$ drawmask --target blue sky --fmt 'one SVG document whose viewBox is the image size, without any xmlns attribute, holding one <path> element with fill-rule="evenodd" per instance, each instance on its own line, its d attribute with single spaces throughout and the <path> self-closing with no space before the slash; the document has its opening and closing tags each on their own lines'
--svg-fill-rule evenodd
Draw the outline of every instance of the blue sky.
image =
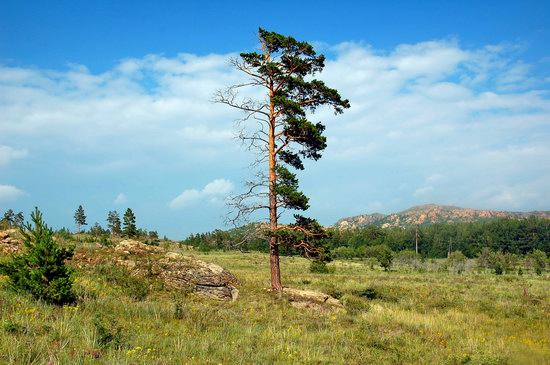
<svg viewBox="0 0 550 365">
<path fill-rule="evenodd" d="M 74 228 L 73 215 L 79 203 L 85 207 L 90 225 L 97 221 L 104 226 L 108 210 L 133 208 L 139 226 L 179 239 L 192 232 L 223 228 L 224 197 L 239 190 L 251 173 L 247 166 L 253 157 L 232 140 L 237 113 L 209 102 L 214 91 L 243 78 L 226 64 L 228 57 L 257 46 L 256 31 L 259 26 L 309 41 L 328 56 L 327 68 L 319 77 L 350 99 L 352 108 L 338 118 L 323 109 L 314 116 L 327 124 L 328 147 L 322 160 L 309 164 L 299 175 L 304 192 L 312 198 L 308 213 L 328 225 L 343 217 L 362 213 L 398 211 L 417 204 L 434 203 L 502 210 L 550 210 L 550 126 L 549 75 L 550 4 L 542 1 L 374 2 L 269 2 L 184 2 L 65 1 L 4 1 L 0 3 L 0 213 L 9 208 L 27 213 L 37 204 L 53 226 Z"/>
</svg>

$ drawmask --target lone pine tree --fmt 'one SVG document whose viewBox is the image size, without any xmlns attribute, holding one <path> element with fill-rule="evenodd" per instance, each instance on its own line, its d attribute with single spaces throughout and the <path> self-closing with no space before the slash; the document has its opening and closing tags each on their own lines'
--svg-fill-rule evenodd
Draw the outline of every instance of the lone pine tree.
<svg viewBox="0 0 550 365">
<path fill-rule="evenodd" d="M 231 60 L 232 65 L 247 76 L 248 81 L 235 85 L 216 93 L 214 100 L 245 112 L 240 124 L 240 137 L 249 149 L 254 149 L 257 153 L 256 166 L 267 161 L 267 173 L 257 173 L 257 180 L 247 183 L 247 192 L 233 197 L 229 205 L 233 207 L 233 220 L 237 221 L 259 209 L 267 209 L 269 213 L 269 245 L 272 289 L 278 291 L 282 290 L 279 259 L 279 246 L 283 242 L 303 251 L 306 256 L 318 256 L 323 254 L 317 243 L 325 234 L 315 220 L 296 215 L 296 223 L 289 225 L 278 224 L 281 211 L 285 209 L 304 210 L 309 208 L 308 199 L 298 188 L 298 178 L 289 168 L 304 170 L 303 158 L 318 160 L 326 147 L 325 126 L 320 122 L 311 121 L 311 115 L 318 107 L 326 105 L 332 108 L 337 115 L 350 106 L 348 100 L 342 99 L 337 90 L 328 87 L 321 81 L 312 77 L 324 69 L 325 56 L 317 55 L 311 44 L 259 28 L 258 34 L 262 51 L 239 54 L 239 58 Z M 241 98 L 238 91 L 248 87 L 255 87 L 264 90 L 265 98 Z M 260 127 L 252 130 L 247 122 L 252 122 Z"/>
<path fill-rule="evenodd" d="M 129 208 L 128 207 L 123 217 L 123 232 L 124 236 L 129 237 L 135 237 L 137 234 L 136 219 L 133 211 Z"/>
<path fill-rule="evenodd" d="M 74 216 L 76 227 L 77 225 L 77 233 L 79 234 L 81 230 L 81 226 L 86 225 L 87 225 L 86 220 L 86 216 L 83 208 L 80 204 L 76 211 Z"/>
</svg>

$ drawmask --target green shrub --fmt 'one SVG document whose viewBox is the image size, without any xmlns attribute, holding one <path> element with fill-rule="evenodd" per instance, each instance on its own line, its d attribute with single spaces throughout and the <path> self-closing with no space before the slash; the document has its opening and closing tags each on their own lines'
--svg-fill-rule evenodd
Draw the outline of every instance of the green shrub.
<svg viewBox="0 0 550 365">
<path fill-rule="evenodd" d="M 370 300 L 382 298 L 379 292 L 374 288 L 368 288 L 364 290 L 357 291 L 353 294 L 355 294 L 360 297 L 362 297 Z"/>
<path fill-rule="evenodd" d="M 449 254 L 448 258 L 446 263 L 448 268 L 452 269 L 455 272 L 459 274 L 463 272 L 466 266 L 466 261 L 467 259 L 465 255 L 460 251 L 453 251 L 453 252 Z"/>
<path fill-rule="evenodd" d="M 70 259 L 73 255 L 73 248 L 61 248 L 53 239 L 53 232 L 43 220 L 41 212 L 37 209 L 30 215 L 35 227 L 28 223 L 23 226 L 20 231 L 23 237 L 23 242 L 26 249 L 24 253 L 13 257 L 11 261 L 0 264 L 0 273 L 8 276 L 11 287 L 17 291 L 30 293 L 34 297 L 52 304 L 60 305 L 75 302 L 75 296 L 72 289 L 73 283 L 73 271 L 65 264 L 65 260 Z"/>
<path fill-rule="evenodd" d="M 97 340 L 98 345 L 102 348 L 108 348 L 110 347 L 118 349 L 122 348 L 123 342 L 123 329 L 116 322 L 114 318 L 110 318 L 106 319 L 98 315 L 97 314 L 93 320 L 94 327 L 96 328 Z"/>
<path fill-rule="evenodd" d="M 100 242 L 101 246 L 110 248 L 114 246 L 113 242 L 111 240 L 108 235 L 104 234 L 100 236 Z"/>
<path fill-rule="evenodd" d="M 342 297 L 342 302 L 347 311 L 351 314 L 357 314 L 362 312 L 366 312 L 370 310 L 370 304 L 366 300 L 351 294 L 347 294 Z"/>
<path fill-rule="evenodd" d="M 528 259 L 530 264 L 534 269 L 536 274 L 540 276 L 543 272 L 546 266 L 547 258 L 546 253 L 540 250 L 534 250 L 533 252 L 529 254 Z"/>
<path fill-rule="evenodd" d="M 385 271 L 389 271 L 392 265 L 394 257 L 394 253 L 387 245 L 383 244 L 382 245 L 370 246 L 366 247 L 365 252 L 365 257 L 374 257 L 378 260 L 379 264 L 383 267 Z"/>
<path fill-rule="evenodd" d="M 310 266 L 309 271 L 312 273 L 327 274 L 336 272 L 334 267 L 328 267 L 326 263 L 326 262 L 318 260 L 312 260 Z"/>
<path fill-rule="evenodd" d="M 420 255 L 413 250 L 404 250 L 399 252 L 395 256 L 395 262 L 401 265 L 409 267 L 416 270 L 421 270 L 422 259 Z"/>
<path fill-rule="evenodd" d="M 26 327 L 23 326 L 15 322 L 8 320 L 3 323 L 2 328 L 6 333 L 13 334 L 25 334 L 28 332 Z"/>
<path fill-rule="evenodd" d="M 103 265 L 96 267 L 96 272 L 103 277 L 104 277 L 107 282 L 119 286 L 126 295 L 132 299 L 137 301 L 141 301 L 146 299 L 150 291 L 150 282 L 145 278 L 132 276 L 127 270 L 113 265 Z"/>
</svg>

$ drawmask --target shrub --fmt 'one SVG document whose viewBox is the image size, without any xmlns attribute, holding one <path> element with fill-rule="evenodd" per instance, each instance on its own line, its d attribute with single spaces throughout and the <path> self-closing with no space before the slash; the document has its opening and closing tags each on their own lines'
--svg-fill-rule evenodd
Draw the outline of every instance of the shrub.
<svg viewBox="0 0 550 365">
<path fill-rule="evenodd" d="M 504 271 L 504 270 L 503 266 L 501 262 L 496 262 L 494 265 L 494 271 L 496 275 L 502 275 Z"/>
<path fill-rule="evenodd" d="M 27 292 L 37 299 L 43 300 L 49 303 L 60 305 L 75 302 L 75 296 L 72 289 L 73 281 L 73 271 L 64 262 L 73 256 L 74 248 L 61 248 L 53 239 L 53 232 L 43 220 L 41 212 L 36 207 L 31 216 L 34 228 L 29 222 L 20 229 L 26 250 L 23 254 L 14 256 L 10 262 L 0 264 L 0 273 L 8 276 L 11 287 L 17 291 Z"/>
<path fill-rule="evenodd" d="M 386 245 L 377 245 L 375 246 L 366 247 L 365 254 L 366 257 L 374 257 L 378 260 L 379 264 L 383 267 L 386 272 L 391 268 L 394 256 L 394 252 Z"/>
<path fill-rule="evenodd" d="M 100 275 L 104 277 L 107 282 L 114 284 L 120 287 L 125 295 L 136 301 L 142 301 L 146 299 L 150 291 L 150 281 L 144 278 L 133 276 L 125 269 L 112 265 L 102 265 L 96 267 L 96 272 Z"/>
<path fill-rule="evenodd" d="M 9 320 L 4 322 L 2 327 L 5 332 L 11 334 L 25 334 L 28 332 L 26 327 L 23 326 L 15 322 Z"/>
<path fill-rule="evenodd" d="M 347 309 L 350 314 L 358 314 L 364 312 L 370 311 L 370 304 L 365 300 L 354 295 L 347 294 L 342 297 L 343 306 Z"/>
<path fill-rule="evenodd" d="M 484 269 L 491 268 L 492 266 L 492 253 L 489 248 L 485 247 L 484 247 L 479 254 L 477 259 L 477 263 L 478 267 Z"/>
<path fill-rule="evenodd" d="M 102 348 L 107 348 L 112 347 L 118 349 L 122 348 L 123 342 L 123 332 L 122 327 L 119 326 L 113 318 L 107 320 L 97 315 L 93 321 L 94 326 L 96 330 L 97 338 L 98 345 Z"/>
<path fill-rule="evenodd" d="M 100 236 L 100 242 L 101 246 L 106 247 L 113 247 L 114 245 L 112 241 L 110 239 L 108 235 L 104 234 Z"/>
<path fill-rule="evenodd" d="M 382 297 L 381 296 L 378 291 L 374 288 L 366 288 L 366 289 L 354 292 L 356 293 L 353 293 L 360 297 L 361 297 L 371 300 L 377 299 Z"/>
<path fill-rule="evenodd" d="M 55 235 L 60 238 L 68 241 L 73 240 L 73 236 L 69 230 L 67 228 L 63 227 L 56 232 Z"/>
<path fill-rule="evenodd" d="M 328 267 L 325 261 L 317 260 L 311 261 L 309 272 L 313 273 L 326 274 L 335 272 L 335 268 L 333 267 Z"/>
<path fill-rule="evenodd" d="M 529 262 L 530 264 L 534 269 L 537 275 L 541 276 L 546 266 L 547 257 L 545 253 L 546 252 L 544 252 L 540 250 L 534 250 L 533 252 L 529 254 Z"/>
<path fill-rule="evenodd" d="M 414 251 L 412 250 L 405 250 L 398 252 L 395 256 L 395 261 L 399 264 L 405 266 L 407 266 L 413 269 L 417 270 L 421 269 L 421 263 L 422 259 L 421 256 Z"/>
<path fill-rule="evenodd" d="M 332 254 L 333 258 L 338 259 L 352 259 L 352 258 L 357 256 L 357 255 L 356 251 L 352 248 L 344 246 L 340 246 L 342 247 L 338 247 L 333 250 L 332 249 Z"/>
<path fill-rule="evenodd" d="M 452 268 L 453 271 L 459 274 L 463 272 L 465 268 L 467 259 L 465 255 L 460 251 L 455 251 L 451 253 L 450 253 L 448 258 L 447 259 L 447 264 L 448 268 Z"/>
</svg>

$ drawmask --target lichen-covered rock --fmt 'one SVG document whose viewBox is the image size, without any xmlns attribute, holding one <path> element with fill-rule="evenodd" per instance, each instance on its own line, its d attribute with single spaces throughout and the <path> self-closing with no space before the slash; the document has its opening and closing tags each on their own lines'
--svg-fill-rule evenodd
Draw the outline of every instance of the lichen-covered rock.
<svg viewBox="0 0 550 365">
<path fill-rule="evenodd" d="M 7 229 L 9 230 L 0 231 L 0 254 L 11 254 L 19 252 L 22 248 L 22 243 L 19 237 L 16 229 Z"/>
<path fill-rule="evenodd" d="M 119 253 L 136 255 L 140 255 L 153 252 L 162 252 L 165 250 L 162 248 L 157 246 L 147 245 L 135 240 L 129 239 L 120 241 L 115 247 L 114 250 Z"/>
<path fill-rule="evenodd" d="M 283 293 L 288 299 L 291 305 L 297 308 L 307 308 L 323 312 L 324 311 L 344 311 L 344 307 L 339 300 L 327 294 L 321 292 L 310 290 L 305 290 L 289 288 L 283 288 Z"/>
<path fill-rule="evenodd" d="M 102 263 L 113 263 L 118 266 L 124 267 L 132 276 L 152 276 L 162 280 L 167 287 L 189 291 L 205 297 L 223 300 L 236 300 L 238 296 L 237 286 L 241 284 L 234 275 L 220 266 L 174 252 L 170 252 L 160 247 L 147 245 L 135 240 L 123 240 L 113 249 L 102 249 L 103 253 L 97 252 L 95 258 L 93 252 L 76 252 L 75 261 L 86 265 Z"/>
</svg>

